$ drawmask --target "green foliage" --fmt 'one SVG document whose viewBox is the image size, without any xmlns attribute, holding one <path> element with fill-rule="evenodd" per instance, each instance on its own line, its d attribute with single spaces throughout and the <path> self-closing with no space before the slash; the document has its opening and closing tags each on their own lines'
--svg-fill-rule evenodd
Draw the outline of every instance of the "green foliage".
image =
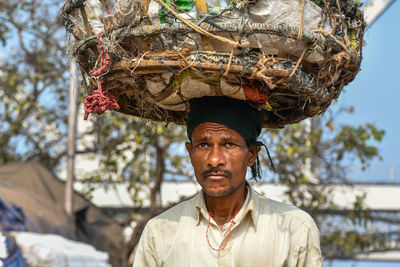
<svg viewBox="0 0 400 267">
<path fill-rule="evenodd" d="M 385 240 L 385 236 L 377 232 L 373 233 L 369 233 L 361 232 L 358 230 L 353 230 L 343 231 L 343 224 L 338 228 L 327 233 L 322 237 L 321 245 L 323 249 L 323 252 L 326 258 L 340 258 L 344 259 L 349 258 L 354 258 L 357 254 L 366 251 L 385 251 L 391 249 L 391 244 Z"/>
<path fill-rule="evenodd" d="M 10 10 L 8 6 L 8 3 L 4 2 L 0 2 L 0 45 L 1 43 L 4 47 L 6 45 L 6 41 L 8 37 L 10 30 L 6 23 L 7 21 L 7 12 L 10 12 Z"/>
<path fill-rule="evenodd" d="M 96 157 L 100 161 L 97 170 L 79 174 L 80 180 L 86 182 L 88 191 L 92 190 L 92 187 L 108 185 L 115 183 L 128 183 L 130 192 L 132 192 L 132 198 L 139 204 L 145 200 L 150 198 L 150 188 L 156 184 L 157 177 L 162 180 L 167 175 L 173 178 L 179 178 L 186 177 L 188 172 L 188 165 L 186 154 L 177 152 L 176 144 L 182 144 L 186 139 L 186 135 L 183 128 L 175 125 L 166 126 L 165 124 L 148 121 L 116 113 L 104 115 L 92 118 L 93 128 L 89 129 L 85 134 L 96 136 L 95 141 L 91 143 L 84 143 L 86 151 L 95 150 L 99 152 Z M 102 177 L 102 179 L 96 179 L 96 177 Z M 158 172 L 162 169 L 162 174 Z M 108 177 L 104 174 L 110 174 Z"/>
<path fill-rule="evenodd" d="M 337 229 L 327 234 L 323 239 L 322 246 L 333 248 L 340 251 L 343 258 L 351 258 L 355 250 L 362 251 L 367 248 L 369 248 L 373 243 L 371 237 L 364 234 L 360 234 L 359 232 L 355 231 L 347 231 L 343 232 L 341 229 Z M 335 249 L 326 250 L 325 255 L 329 258 L 335 256 Z"/>
<path fill-rule="evenodd" d="M 368 123 L 364 125 L 353 126 L 351 125 L 335 125 L 335 121 L 331 118 L 326 117 L 324 118 L 316 118 L 300 124 L 289 126 L 282 130 L 270 131 L 265 134 L 265 140 L 273 150 L 280 181 L 292 185 L 304 184 L 307 179 L 318 176 L 318 182 L 330 183 L 343 181 L 345 178 L 346 167 L 349 160 L 358 160 L 364 168 L 368 167 L 369 160 L 379 157 L 377 143 L 381 141 L 386 131 L 378 129 L 373 125 Z M 305 168 L 309 174 L 305 178 Z"/>
<path fill-rule="evenodd" d="M 338 125 L 334 119 L 327 114 L 324 118 L 314 118 L 296 125 L 289 126 L 282 130 L 267 132 L 264 137 L 265 141 L 272 150 L 273 157 L 277 172 L 274 177 L 278 179 L 279 183 L 287 185 L 286 195 L 291 202 L 311 214 L 319 225 L 321 229 L 325 257 L 350 257 L 357 251 L 366 250 L 371 243 L 370 235 L 376 230 L 371 231 L 373 219 L 369 210 L 365 208 L 364 203 L 366 195 L 356 195 L 353 207 L 348 207 L 349 211 L 344 212 L 342 207 L 337 207 L 335 203 L 331 185 L 335 183 L 350 184 L 346 177 L 348 172 L 347 165 L 359 162 L 364 169 L 368 167 L 369 162 L 375 158 L 379 158 L 377 143 L 381 141 L 385 133 L 371 124 L 367 124 L 355 126 L 351 125 Z M 267 166 L 268 162 L 264 159 L 263 163 Z"/>
<path fill-rule="evenodd" d="M 321 0 L 311 0 L 311 2 L 313 2 L 317 5 L 322 7 L 323 5 L 324 7 L 324 2 Z"/>
<path fill-rule="evenodd" d="M 354 152 L 361 162 L 364 169 L 368 159 L 370 159 L 378 155 L 378 149 L 374 146 L 368 143 L 371 139 L 375 141 L 381 141 L 386 131 L 377 129 L 374 125 L 368 123 L 361 126 L 354 127 L 356 126 L 347 125 L 343 126 L 333 141 L 335 145 L 338 145 L 337 152 L 337 160 L 341 161 L 345 154 L 349 152 Z"/>
<path fill-rule="evenodd" d="M 62 48 L 64 36 L 54 12 L 60 5 L 59 1 L 42 1 L 28 0 L 26 1 L 2 1 L 0 5 L 0 39 L 3 45 L 0 51 L 5 56 L 1 59 L 0 86 L 0 164 L 16 161 L 25 161 L 34 159 L 50 167 L 58 163 L 60 155 L 64 153 L 63 141 L 65 140 L 65 121 L 67 106 L 65 101 L 68 87 L 66 76 L 65 52 Z"/>
</svg>

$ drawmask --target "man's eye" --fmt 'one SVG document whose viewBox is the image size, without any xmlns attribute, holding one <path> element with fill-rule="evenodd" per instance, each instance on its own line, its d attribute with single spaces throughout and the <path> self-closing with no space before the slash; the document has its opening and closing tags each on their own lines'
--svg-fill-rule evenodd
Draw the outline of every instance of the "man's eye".
<svg viewBox="0 0 400 267">
<path fill-rule="evenodd" d="M 200 143 L 199 142 L 198 147 L 203 148 L 207 147 L 208 144 L 206 143 Z"/>
<path fill-rule="evenodd" d="M 234 145 L 236 144 L 229 142 L 225 143 L 225 146 L 230 147 L 236 146 Z"/>
</svg>

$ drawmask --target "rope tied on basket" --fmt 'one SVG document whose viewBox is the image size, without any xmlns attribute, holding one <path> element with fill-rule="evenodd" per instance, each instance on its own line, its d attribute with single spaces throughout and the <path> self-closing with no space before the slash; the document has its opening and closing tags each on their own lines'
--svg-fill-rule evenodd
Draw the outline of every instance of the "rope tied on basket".
<svg viewBox="0 0 400 267">
<path fill-rule="evenodd" d="M 84 116 L 84 120 L 87 120 L 89 113 L 103 114 L 107 110 L 116 110 L 120 109 L 120 108 L 114 96 L 104 89 L 102 85 L 102 76 L 110 66 L 111 62 L 111 57 L 107 51 L 105 51 L 100 39 L 102 33 L 97 34 L 97 39 L 99 46 L 99 50 L 101 51 L 99 68 L 95 70 L 90 71 L 89 73 L 93 78 L 97 79 L 98 89 L 93 91 L 91 95 L 87 97 L 84 101 L 84 108 L 85 112 Z"/>
</svg>

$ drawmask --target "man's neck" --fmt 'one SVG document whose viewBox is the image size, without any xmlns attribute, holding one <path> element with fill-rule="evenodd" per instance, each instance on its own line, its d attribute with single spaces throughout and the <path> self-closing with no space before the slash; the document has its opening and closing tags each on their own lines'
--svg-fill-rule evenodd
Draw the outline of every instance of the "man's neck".
<svg viewBox="0 0 400 267">
<path fill-rule="evenodd" d="M 246 198 L 247 191 L 246 186 L 246 182 L 241 185 L 233 192 L 229 196 L 223 197 L 212 197 L 204 194 L 205 203 L 208 211 L 213 214 L 213 219 L 222 230 L 223 225 L 231 220 L 235 216 L 242 206 Z"/>
</svg>

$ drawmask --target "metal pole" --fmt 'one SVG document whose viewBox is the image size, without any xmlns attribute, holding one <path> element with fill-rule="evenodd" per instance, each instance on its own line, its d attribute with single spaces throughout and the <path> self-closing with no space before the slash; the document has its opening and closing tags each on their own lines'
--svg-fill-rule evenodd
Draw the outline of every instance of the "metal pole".
<svg viewBox="0 0 400 267">
<path fill-rule="evenodd" d="M 76 138 L 77 118 L 77 104 L 75 100 L 77 96 L 78 90 L 78 75 L 77 66 L 75 62 L 71 59 L 70 68 L 70 76 L 69 99 L 69 103 L 68 126 L 68 133 L 67 156 L 67 176 L 65 192 L 65 209 L 68 215 L 73 215 L 73 197 L 74 193 L 73 186 L 74 182 L 75 156 L 75 142 Z"/>
<path fill-rule="evenodd" d="M 318 165 L 313 158 L 309 157 L 308 156 L 305 160 L 304 168 L 304 172 L 307 177 L 309 182 L 314 184 L 318 184 L 320 181 L 320 174 L 319 170 Z M 307 149 L 310 150 L 312 149 L 311 137 L 313 132 L 313 128 L 315 128 L 315 125 L 314 118 L 309 118 L 304 121 L 305 125 L 305 132 L 307 135 L 307 139 L 305 143 Z"/>
</svg>

